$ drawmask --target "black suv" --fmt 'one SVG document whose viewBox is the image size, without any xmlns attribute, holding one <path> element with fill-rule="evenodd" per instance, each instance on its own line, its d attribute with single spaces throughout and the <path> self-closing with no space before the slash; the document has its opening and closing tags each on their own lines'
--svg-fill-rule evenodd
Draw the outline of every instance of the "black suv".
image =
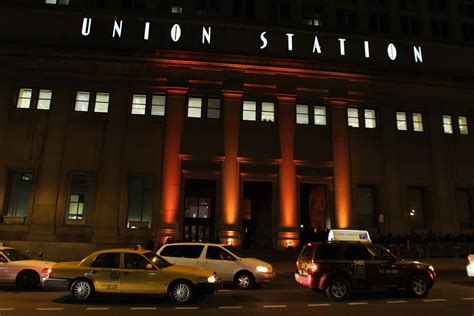
<svg viewBox="0 0 474 316">
<path fill-rule="evenodd" d="M 362 289 L 391 288 L 408 290 L 413 297 L 425 297 L 435 282 L 436 276 L 433 266 L 422 262 L 400 260 L 387 249 L 376 244 L 356 242 L 321 242 L 319 243 L 309 243 L 304 246 L 299 255 L 296 265 L 295 278 L 297 282 L 314 290 L 324 290 L 327 296 L 337 301 L 342 301 L 349 297 L 351 290 Z"/>
</svg>

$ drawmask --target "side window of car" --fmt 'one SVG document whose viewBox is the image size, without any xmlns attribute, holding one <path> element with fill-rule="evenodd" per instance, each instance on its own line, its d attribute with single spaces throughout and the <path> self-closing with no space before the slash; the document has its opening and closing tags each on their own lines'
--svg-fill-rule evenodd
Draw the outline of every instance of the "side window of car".
<svg viewBox="0 0 474 316">
<path fill-rule="evenodd" d="M 9 261 L 3 256 L 4 255 L 0 253 L 0 263 L 6 263 Z"/>
<path fill-rule="evenodd" d="M 199 258 L 201 254 L 204 247 L 203 245 L 174 245 L 172 246 L 168 246 L 159 254 L 162 256 L 181 258 Z"/>
<path fill-rule="evenodd" d="M 368 260 L 372 259 L 372 257 L 369 252 L 365 246 L 353 245 L 347 245 L 345 253 L 345 256 L 346 260 Z"/>
<path fill-rule="evenodd" d="M 124 257 L 125 269 L 132 269 L 145 270 L 147 265 L 149 262 L 143 257 L 139 255 L 130 253 L 125 253 Z"/>
<path fill-rule="evenodd" d="M 235 257 L 223 249 L 219 247 L 213 246 L 208 246 L 206 254 L 206 258 L 208 259 L 215 260 L 225 260 L 232 261 L 236 260 Z"/>
<path fill-rule="evenodd" d="M 393 260 L 395 257 L 388 251 L 382 248 L 376 247 L 369 247 L 368 249 L 371 253 L 373 256 L 374 260 Z"/>
<path fill-rule="evenodd" d="M 120 253 L 103 253 L 98 256 L 93 262 L 91 266 L 93 267 L 102 268 L 119 268 L 120 260 Z"/>
<path fill-rule="evenodd" d="M 172 257 L 179 257 L 180 251 L 180 246 L 167 246 L 162 250 L 160 254 L 161 256 Z"/>
</svg>

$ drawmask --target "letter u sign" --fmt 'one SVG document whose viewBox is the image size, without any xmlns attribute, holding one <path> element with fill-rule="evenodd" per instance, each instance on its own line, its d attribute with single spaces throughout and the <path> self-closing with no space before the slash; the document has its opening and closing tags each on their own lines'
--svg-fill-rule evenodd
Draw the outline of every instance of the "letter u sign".
<svg viewBox="0 0 474 316">
<path fill-rule="evenodd" d="M 83 19 L 82 30 L 82 35 L 85 36 L 89 36 L 91 31 L 91 25 L 92 19 L 90 18 L 85 18 Z"/>
</svg>

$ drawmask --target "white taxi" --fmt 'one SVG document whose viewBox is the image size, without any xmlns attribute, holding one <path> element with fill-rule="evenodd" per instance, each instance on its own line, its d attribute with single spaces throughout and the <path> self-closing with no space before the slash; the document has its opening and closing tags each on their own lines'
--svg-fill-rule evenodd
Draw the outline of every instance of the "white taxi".
<svg viewBox="0 0 474 316">
<path fill-rule="evenodd" d="M 258 283 L 269 282 L 275 278 L 275 273 L 271 264 L 255 258 L 243 258 L 238 256 L 232 246 L 221 244 L 203 243 L 194 242 L 190 243 L 175 243 L 163 245 L 157 252 L 157 254 L 174 264 L 207 268 L 216 272 L 218 278 L 225 283 L 233 283 L 238 289 L 249 289 Z"/>
<path fill-rule="evenodd" d="M 19 289 L 26 290 L 31 290 L 42 284 L 43 280 L 47 278 L 51 268 L 56 263 L 49 261 L 33 260 L 16 249 L 10 247 L 0 246 L 0 284 L 16 284 Z"/>
</svg>

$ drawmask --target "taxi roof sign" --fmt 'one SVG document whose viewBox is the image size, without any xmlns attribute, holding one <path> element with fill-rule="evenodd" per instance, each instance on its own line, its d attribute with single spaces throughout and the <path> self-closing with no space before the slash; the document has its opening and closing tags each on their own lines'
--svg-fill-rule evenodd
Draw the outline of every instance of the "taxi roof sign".
<svg viewBox="0 0 474 316">
<path fill-rule="evenodd" d="M 329 231 L 328 237 L 328 241 L 356 241 L 360 242 L 371 243 L 369 232 L 364 230 L 355 230 L 337 229 L 333 229 Z"/>
</svg>

